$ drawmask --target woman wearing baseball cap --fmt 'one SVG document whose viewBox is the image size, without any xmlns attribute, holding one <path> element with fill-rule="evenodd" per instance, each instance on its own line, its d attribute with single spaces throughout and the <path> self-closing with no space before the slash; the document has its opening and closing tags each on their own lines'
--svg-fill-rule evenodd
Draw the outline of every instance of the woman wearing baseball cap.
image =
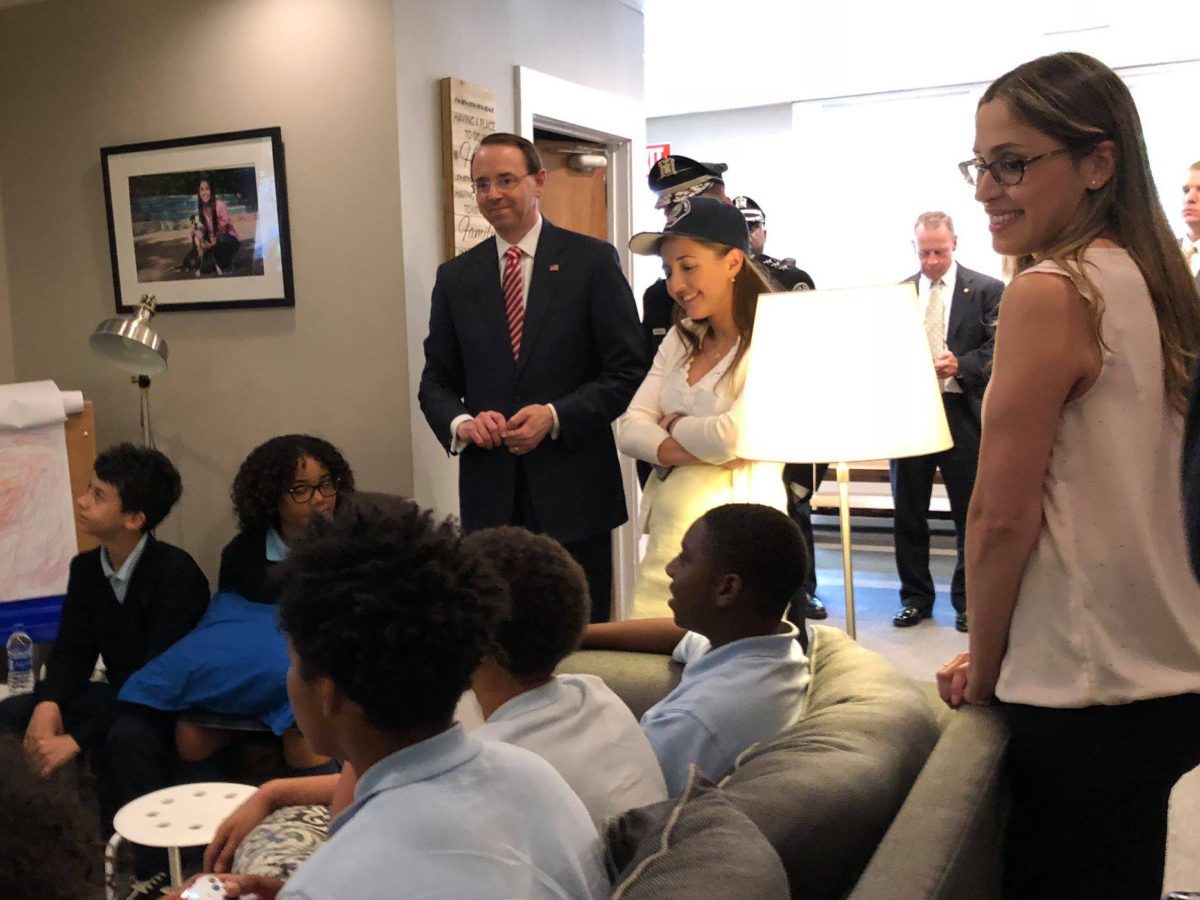
<svg viewBox="0 0 1200 900">
<path fill-rule="evenodd" d="M 647 481 L 639 520 L 649 536 L 635 589 L 634 618 L 671 617 L 666 566 L 679 552 L 683 535 L 692 523 L 711 508 L 731 502 L 758 502 L 787 511 L 780 464 L 746 461 L 733 455 L 738 428 L 731 411 L 741 392 L 746 374 L 741 363 L 750 344 L 758 296 L 774 289 L 750 258 L 747 227 L 741 211 L 718 200 L 700 197 L 681 201 L 671 209 L 663 232 L 643 232 L 631 238 L 630 249 L 639 255 L 660 255 L 669 293 L 675 302 L 674 325 L 661 344 L 650 371 L 617 424 L 617 445 L 623 453 L 653 463 L 657 473 Z"/>
</svg>

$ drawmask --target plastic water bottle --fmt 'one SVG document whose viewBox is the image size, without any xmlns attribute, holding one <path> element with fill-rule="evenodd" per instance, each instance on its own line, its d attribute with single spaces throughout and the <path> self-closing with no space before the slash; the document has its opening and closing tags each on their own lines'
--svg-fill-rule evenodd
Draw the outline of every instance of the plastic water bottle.
<svg viewBox="0 0 1200 900">
<path fill-rule="evenodd" d="M 29 635 L 23 631 L 23 625 L 18 624 L 7 640 L 6 649 L 8 664 L 7 686 L 10 696 L 31 693 L 34 687 L 32 641 Z"/>
</svg>

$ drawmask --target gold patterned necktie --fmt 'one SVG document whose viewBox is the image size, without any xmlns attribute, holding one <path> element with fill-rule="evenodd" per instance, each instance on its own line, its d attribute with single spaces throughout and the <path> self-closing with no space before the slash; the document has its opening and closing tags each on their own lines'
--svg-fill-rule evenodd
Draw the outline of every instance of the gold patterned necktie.
<svg viewBox="0 0 1200 900">
<path fill-rule="evenodd" d="M 945 351 L 945 337 L 944 306 L 942 298 L 944 282 L 940 279 L 931 285 L 929 293 L 924 322 L 925 330 L 929 344 L 931 355 L 935 357 Z"/>
</svg>

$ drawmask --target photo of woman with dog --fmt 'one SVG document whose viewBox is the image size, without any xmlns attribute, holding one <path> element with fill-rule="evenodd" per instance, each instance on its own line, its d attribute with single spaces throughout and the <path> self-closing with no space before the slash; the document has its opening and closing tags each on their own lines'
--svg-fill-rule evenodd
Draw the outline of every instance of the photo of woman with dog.
<svg viewBox="0 0 1200 900">
<path fill-rule="evenodd" d="M 243 277 L 263 274 L 261 251 L 257 248 L 259 209 L 258 185 L 254 166 L 236 167 L 147 174 L 130 177 L 130 204 L 138 282 L 152 282 L 227 276 Z"/>
<path fill-rule="evenodd" d="M 231 221 L 226 203 L 216 198 L 208 179 L 201 179 L 197 187 L 197 211 L 200 228 L 193 230 L 194 249 L 201 254 L 201 274 L 204 270 L 205 254 L 211 253 L 213 266 L 218 274 L 226 274 L 232 271 L 234 257 L 240 245 L 238 233 Z"/>
</svg>

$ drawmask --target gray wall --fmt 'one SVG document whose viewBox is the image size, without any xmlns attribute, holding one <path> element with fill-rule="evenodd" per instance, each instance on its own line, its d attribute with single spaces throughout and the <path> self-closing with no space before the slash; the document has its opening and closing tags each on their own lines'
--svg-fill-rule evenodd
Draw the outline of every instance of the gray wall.
<svg viewBox="0 0 1200 900">
<path fill-rule="evenodd" d="M 234 533 L 228 495 L 235 470 L 251 447 L 274 434 L 297 430 L 319 433 L 343 447 L 364 487 L 409 493 L 412 487 L 405 346 L 392 6 L 385 0 L 176 0 L 56 0 L 0 11 L 0 177 L 17 380 L 55 379 L 63 389 L 81 389 L 96 405 L 99 445 L 139 437 L 137 395 L 126 377 L 91 354 L 86 341 L 92 327 L 115 312 L 98 149 L 107 145 L 281 125 L 285 146 L 296 292 L 296 309 L 162 314 L 155 321 L 171 347 L 170 370 L 155 380 L 153 395 L 156 441 L 182 471 L 186 495 L 159 534 L 191 551 L 214 580 L 219 549 Z"/>
</svg>

